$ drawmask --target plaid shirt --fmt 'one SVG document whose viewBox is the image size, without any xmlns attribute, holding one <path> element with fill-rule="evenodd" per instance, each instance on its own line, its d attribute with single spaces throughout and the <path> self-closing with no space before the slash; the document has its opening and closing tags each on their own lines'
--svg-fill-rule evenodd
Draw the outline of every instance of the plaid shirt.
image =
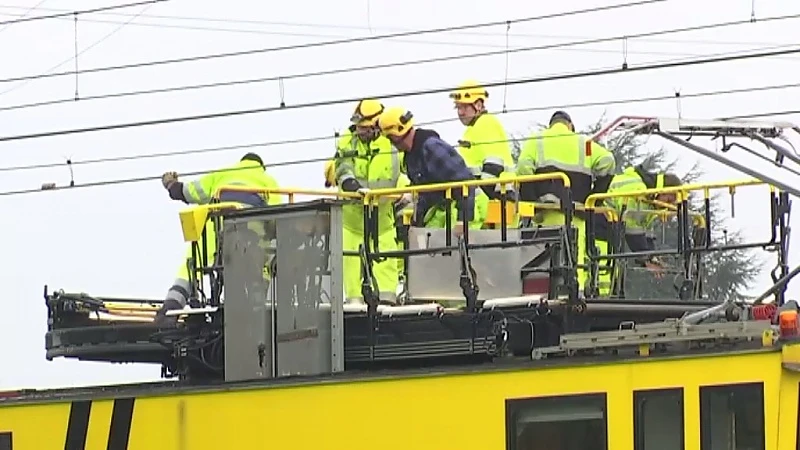
<svg viewBox="0 0 800 450">
<path fill-rule="evenodd" d="M 474 176 L 457 150 L 441 139 L 435 131 L 423 129 L 417 129 L 411 151 L 404 156 L 404 165 L 412 185 L 418 185 L 475 180 Z M 424 225 L 423 221 L 426 214 L 431 208 L 444 206 L 445 192 L 427 192 L 420 194 L 416 210 L 415 222 L 417 226 Z M 457 189 L 452 193 L 458 212 L 457 220 L 466 223 L 473 219 L 475 191 L 474 187 L 469 189 L 468 198 L 463 199 Z"/>
</svg>

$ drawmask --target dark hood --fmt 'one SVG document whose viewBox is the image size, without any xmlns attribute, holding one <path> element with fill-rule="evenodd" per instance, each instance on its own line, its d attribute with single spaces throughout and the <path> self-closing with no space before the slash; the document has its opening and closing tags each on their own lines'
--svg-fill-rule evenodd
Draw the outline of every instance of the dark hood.
<svg viewBox="0 0 800 450">
<path fill-rule="evenodd" d="M 439 134 L 436 131 L 427 129 L 417 128 L 415 134 L 414 139 L 412 145 L 412 150 L 416 150 L 421 148 L 425 141 L 431 137 L 440 138 Z"/>
</svg>

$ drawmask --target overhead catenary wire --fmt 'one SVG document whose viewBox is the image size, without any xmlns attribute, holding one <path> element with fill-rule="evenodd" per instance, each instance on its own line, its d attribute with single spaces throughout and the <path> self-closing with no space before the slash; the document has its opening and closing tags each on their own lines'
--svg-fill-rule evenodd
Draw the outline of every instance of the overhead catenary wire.
<svg viewBox="0 0 800 450">
<path fill-rule="evenodd" d="M 77 65 L 79 57 L 101 44 L 123 29 L 127 25 L 133 22 L 138 16 L 134 14 L 126 21 L 118 25 L 112 30 L 82 49 L 78 50 L 77 31 L 77 23 L 78 16 L 74 15 L 75 25 L 75 40 L 74 44 L 75 48 L 74 55 L 51 67 L 42 73 L 46 74 L 51 73 L 68 63 L 75 62 L 75 68 L 72 72 L 75 76 L 76 89 L 75 94 L 72 98 L 72 101 L 80 100 L 78 91 L 79 69 Z M 33 79 L 24 81 L 17 85 L 4 90 L 0 91 L 0 96 L 21 88 L 33 81 Z M 153 6 L 154 3 L 144 4 L 144 8 L 138 13 L 143 13 Z"/>
<path fill-rule="evenodd" d="M 38 9 L 43 4 L 49 0 L 41 0 L 33 6 L 26 9 L 25 12 L 19 15 L 17 21 L 12 23 L 0 26 L 0 33 L 8 29 L 14 23 L 18 23 L 20 19 L 24 18 L 29 17 L 30 13 Z"/>
<path fill-rule="evenodd" d="M 16 19 L 4 21 L 0 21 L 0 26 L 16 24 L 26 22 L 59 18 L 68 17 L 72 17 L 76 15 L 81 15 L 97 13 L 119 9 L 126 8 L 149 5 L 158 3 L 166 2 L 170 0 L 147 0 L 139 2 L 113 5 L 82 10 L 78 10 L 47 15 L 22 17 Z"/>
<path fill-rule="evenodd" d="M 442 33 L 459 30 L 495 26 L 504 26 L 508 23 L 521 23 L 586 14 L 664 2 L 669 0 L 639 0 L 641 1 L 581 9 L 549 14 L 509 20 L 477 23 L 455 26 L 416 30 L 394 33 L 364 36 L 342 39 L 312 42 L 308 43 L 211 54 L 126 64 L 85 69 L 81 69 L 77 74 L 85 74 L 166 65 L 267 53 L 365 42 L 420 35 Z M 0 83 L 64 76 L 75 76 L 74 71 L 45 74 L 39 74 L 20 76 L 0 79 Z"/>
<path fill-rule="evenodd" d="M 451 91 L 455 87 L 450 87 L 370 95 L 341 99 L 312 102 L 299 104 L 229 111 L 142 121 L 43 132 L 28 134 L 4 136 L 0 137 L 0 143 L 5 142 L 45 138 L 66 135 L 134 128 L 185 122 L 215 119 L 245 115 L 259 114 L 294 109 L 314 108 L 349 103 L 355 103 L 363 98 L 377 98 L 384 99 L 439 94 Z M 629 65 L 623 68 L 603 68 L 586 71 L 543 76 L 496 82 L 484 83 L 485 88 L 509 85 L 522 85 L 553 81 L 569 80 L 626 73 L 641 72 L 728 62 L 800 53 L 800 47 L 797 48 L 714 57 L 660 62 L 644 65 Z"/>
<path fill-rule="evenodd" d="M 706 30 L 748 24 L 749 21 L 741 20 L 715 23 L 695 26 L 666 29 L 627 35 L 621 35 L 583 40 L 491 51 L 387 63 L 342 68 L 283 75 L 187 85 L 99 94 L 76 99 L 72 97 L 19 104 L 0 107 L 0 112 L 33 108 L 71 103 L 78 101 L 83 102 L 143 95 L 149 95 L 236 86 L 276 81 L 283 82 L 287 80 L 351 73 L 362 73 L 366 71 L 395 68 L 405 68 L 409 66 L 431 64 L 506 55 L 517 53 L 557 49 L 646 37 Z M 774 21 L 800 18 L 800 14 L 766 17 L 760 21 Z M 745 51 L 774 49 L 774 47 L 763 49 L 749 49 Z M 0 79 L 0 83 L 7 82 L 14 79 Z"/>
<path fill-rule="evenodd" d="M 81 160 L 71 159 L 67 162 L 49 163 L 14 166 L 0 167 L 0 172 L 12 172 L 58 168 L 66 165 L 77 166 L 152 159 L 199 154 L 216 153 L 225 151 L 310 143 L 330 141 L 335 135 L 323 135 L 311 137 L 306 137 L 241 144 L 171 151 L 169 152 L 128 155 Z M 628 98 L 576 103 L 528 107 L 492 112 L 497 115 L 504 115 L 528 112 L 549 111 L 560 109 L 573 109 L 611 105 L 643 103 L 674 100 L 674 94 L 657 96 Z M 770 91 L 796 88 L 800 88 L 800 82 L 796 83 L 756 86 L 733 89 L 706 91 L 694 93 L 687 93 L 680 95 L 685 99 Z M 427 126 L 451 122 L 459 120 L 453 117 L 417 123 L 417 126 Z M 735 118 L 745 118 L 741 116 Z"/>
<path fill-rule="evenodd" d="M 68 162 L 71 171 L 73 165 L 111 162 L 159 157 L 223 151 L 238 149 L 250 149 L 259 147 L 283 145 L 320 141 L 328 141 L 335 137 L 328 135 L 287 140 L 206 148 L 159 154 L 133 155 L 114 158 Z M 77 184 L 72 180 L 69 186 L 52 186 L 46 189 L 41 188 L 5 191 L 0 191 L 0 197 L 85 188 L 102 187 L 154 181 L 161 179 L 161 175 L 116 179 Z M 673 95 L 665 95 L 656 97 L 629 99 L 622 99 L 561 105 L 541 106 L 509 110 L 504 114 L 542 110 L 567 109 L 615 104 L 669 100 L 675 99 Z M 766 90 L 800 87 L 800 83 L 795 84 L 775 85 L 685 94 L 685 98 L 694 98 L 750 92 L 762 92 Z M 327 162 L 331 157 L 323 157 L 270 163 L 267 167 L 272 168 Z M 0 171 L 52 168 L 63 166 L 64 163 L 47 165 L 11 167 L 1 168 Z M 214 169 L 181 173 L 181 176 L 194 176 L 230 170 L 229 168 Z M 479 142 L 485 144 L 503 142 L 525 142 L 539 135 L 533 134 L 525 137 L 512 137 L 504 141 Z M 755 116 L 769 116 L 799 114 L 799 110 L 757 114 Z M 451 121 L 455 119 L 439 119 L 439 120 L 417 123 L 417 128 Z M 561 135 L 549 135 L 542 138 L 553 138 Z M 749 118 L 753 116 L 737 116 L 743 118 Z M 732 118 L 720 119 L 727 120 Z"/>
<path fill-rule="evenodd" d="M 82 22 L 86 23 L 107 24 L 124 24 L 137 27 L 147 27 L 159 29 L 176 29 L 194 31 L 229 32 L 300 38 L 315 38 L 338 39 L 352 37 L 347 35 L 323 34 L 317 33 L 262 30 L 232 29 L 196 26 L 188 26 L 140 22 L 127 23 L 119 20 L 102 20 L 87 18 L 83 18 Z M 669 43 L 710 45 L 763 46 L 790 45 L 785 42 L 751 42 L 689 39 L 652 39 L 642 38 L 641 42 L 662 43 Z M 393 38 L 392 42 L 423 45 L 439 45 L 469 47 L 490 47 L 505 48 L 505 44 L 496 44 L 483 41 L 475 42 L 448 40 L 401 39 Z M 591 39 L 591 37 L 583 36 L 553 35 L 536 35 L 521 33 L 513 33 L 512 37 L 516 40 L 521 39 Z M 490 38 L 506 35 L 504 34 L 454 32 L 453 35 L 479 36 L 483 38 Z M 560 50 L 593 53 L 599 53 L 618 52 L 618 50 L 598 49 L 570 49 L 566 48 Z M 651 54 L 654 52 L 646 52 L 630 50 L 628 54 Z M 136 17 L 132 13 L 122 17 Z M 671 54 L 664 52 L 657 52 L 661 54 Z M 8 15 L 0 12 L 0 16 Z M 139 17 L 153 17 L 143 15 Z"/>
<path fill-rule="evenodd" d="M 412 29 L 397 27 L 368 27 L 349 24 L 316 23 L 275 21 L 222 17 L 208 17 L 164 14 L 142 14 L 136 16 L 144 19 L 167 20 L 179 22 L 204 22 L 243 25 L 269 26 L 357 31 L 367 31 L 371 33 L 380 30 L 393 32 L 398 31 L 408 31 Z M 299 37 L 340 38 L 346 36 L 302 33 L 297 33 L 237 28 L 219 28 L 204 26 L 189 26 L 173 25 L 162 23 L 139 23 L 132 24 L 136 26 L 173 28 L 202 31 L 240 32 L 245 33 L 268 34 Z M 767 46 L 784 45 L 784 43 L 722 40 L 700 40 L 688 39 L 684 40 L 658 39 L 644 39 L 650 42 L 689 44 L 730 45 L 748 45 Z M 514 33 L 514 38 L 553 39 L 588 39 L 588 36 Z M 450 34 L 462 36 L 472 36 L 484 38 L 505 36 L 505 33 L 456 31 Z M 135 14 L 116 12 L 107 12 L 98 15 L 107 16 L 130 17 Z M 122 21 L 87 19 L 83 20 L 96 23 L 118 24 Z M 25 10 L 25 7 L 16 5 L 0 5 L 0 10 L 5 9 Z M 68 10 L 56 8 L 36 8 L 43 11 L 60 12 L 67 12 Z M 25 13 L 0 13 L 0 15 L 23 16 Z M 414 41 L 425 44 L 436 42 L 424 41 Z"/>
</svg>

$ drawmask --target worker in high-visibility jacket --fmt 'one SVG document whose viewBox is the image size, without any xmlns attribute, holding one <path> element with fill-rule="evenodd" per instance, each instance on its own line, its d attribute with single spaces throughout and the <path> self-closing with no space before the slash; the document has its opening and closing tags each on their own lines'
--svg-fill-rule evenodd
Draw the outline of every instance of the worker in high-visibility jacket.
<svg viewBox="0 0 800 450">
<path fill-rule="evenodd" d="M 278 183 L 273 177 L 266 173 L 263 161 L 256 153 L 246 153 L 237 164 L 219 171 L 209 173 L 192 182 L 185 183 L 179 180 L 177 172 L 167 172 L 162 177 L 162 184 L 168 192 L 171 199 L 181 201 L 187 204 L 208 204 L 223 186 L 238 186 L 259 189 L 278 189 Z M 156 322 L 165 324 L 177 322 L 177 316 L 165 316 L 167 311 L 185 308 L 189 299 L 191 288 L 186 260 L 192 257 L 192 251 L 190 245 L 184 263 L 180 265 L 177 277 L 167 293 L 165 301 L 156 316 Z M 280 195 L 230 191 L 223 190 L 218 197 L 219 201 L 239 203 L 243 207 L 261 207 L 281 203 Z M 209 251 L 208 260 L 213 261 L 216 254 L 216 233 L 212 221 L 205 224 L 206 238 L 206 247 Z"/>
<path fill-rule="evenodd" d="M 365 99 L 358 103 L 351 118 L 351 127 L 338 139 L 335 163 L 335 181 L 340 190 L 347 192 L 357 192 L 372 189 L 396 188 L 399 179 L 402 161 L 400 155 L 392 146 L 391 142 L 380 134 L 377 128 L 378 118 L 384 110 L 382 103 L 374 99 Z M 357 251 L 364 242 L 364 216 L 363 205 L 359 202 L 344 205 L 342 209 L 343 227 L 343 247 L 345 251 Z M 371 267 L 374 280 L 378 285 L 380 301 L 386 304 L 395 304 L 397 300 L 396 293 L 398 282 L 397 261 L 393 258 L 386 258 L 379 262 L 373 261 Z M 379 201 L 377 208 L 378 251 L 393 251 L 397 249 L 394 211 L 391 197 Z M 361 259 L 355 256 L 345 256 L 343 266 L 346 302 L 351 303 L 363 303 Z"/>
<path fill-rule="evenodd" d="M 404 167 L 412 186 L 464 181 L 472 181 L 474 177 L 461 156 L 454 147 L 442 140 L 434 130 L 415 128 L 413 114 L 400 106 L 388 109 L 380 115 L 379 124 L 381 133 L 389 139 L 396 148 L 404 153 Z M 489 199 L 483 191 L 470 186 L 467 196 L 463 196 L 459 189 L 453 189 L 451 216 L 454 225 L 453 229 L 457 235 L 466 224 L 470 229 L 481 229 L 486 219 Z M 412 225 L 443 229 L 446 225 L 446 196 L 444 192 L 423 192 L 417 198 Z"/>
<path fill-rule="evenodd" d="M 520 176 L 538 174 L 562 172 L 570 178 L 573 204 L 582 206 L 588 196 L 595 193 L 602 193 L 607 190 L 613 176 L 616 164 L 613 154 L 603 146 L 576 132 L 571 118 L 566 112 L 558 111 L 551 116 L 548 128 L 531 136 L 523 146 L 517 163 L 517 172 Z M 558 180 L 527 183 L 521 188 L 520 197 L 524 200 L 561 205 L 565 192 L 562 181 Z M 573 225 L 577 230 L 577 254 L 575 260 L 575 264 L 586 264 L 585 215 L 576 211 L 573 217 Z M 536 222 L 543 226 L 564 225 L 564 215 L 562 211 L 542 209 L 536 216 Z M 579 290 L 585 286 L 587 271 L 578 269 Z"/>
<path fill-rule="evenodd" d="M 514 176 L 515 170 L 511 149 L 510 141 L 504 128 L 498 118 L 486 110 L 486 104 L 489 94 L 487 90 L 475 80 L 468 80 L 460 84 L 457 89 L 449 94 L 454 103 L 459 119 L 466 128 L 457 148 L 476 179 L 489 180 L 499 178 L 508 178 Z M 496 198 L 499 194 L 499 185 L 481 186 L 485 193 L 491 198 Z"/>
<path fill-rule="evenodd" d="M 678 196 L 673 192 L 647 196 L 643 199 L 639 197 L 613 197 L 605 200 L 605 206 L 613 208 L 621 219 L 625 226 L 625 241 L 629 249 L 634 252 L 643 252 L 655 250 L 655 237 L 652 231 L 654 222 L 659 216 L 659 207 L 642 200 L 654 200 L 667 204 L 676 204 Z M 656 173 L 647 171 L 641 166 L 627 167 L 622 173 L 615 176 L 612 180 L 608 190 L 608 194 L 622 194 L 651 189 L 657 189 L 681 186 L 683 181 L 676 175 L 669 173 Z M 663 274 L 663 263 L 656 257 L 652 256 L 644 258 L 638 262 L 659 277 Z M 601 296 L 611 294 L 611 272 L 601 273 L 598 278 L 598 288 Z M 607 254 L 607 246 L 597 245 L 600 254 Z M 601 231 L 597 237 L 599 241 L 608 241 Z"/>
</svg>

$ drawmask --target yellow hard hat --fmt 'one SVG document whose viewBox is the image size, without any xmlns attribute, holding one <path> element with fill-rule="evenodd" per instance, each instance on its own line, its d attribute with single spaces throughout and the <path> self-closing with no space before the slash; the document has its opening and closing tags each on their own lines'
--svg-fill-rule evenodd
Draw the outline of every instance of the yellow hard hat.
<svg viewBox="0 0 800 450">
<path fill-rule="evenodd" d="M 325 177 L 325 187 L 332 187 L 336 185 L 335 176 L 335 164 L 334 160 L 329 160 L 325 166 L 324 179 Z"/>
<path fill-rule="evenodd" d="M 384 107 L 382 103 L 375 99 L 364 99 L 358 103 L 351 118 L 352 123 L 358 126 L 375 126 L 380 115 L 384 111 Z"/>
<path fill-rule="evenodd" d="M 450 93 L 449 97 L 457 104 L 473 104 L 478 100 L 485 100 L 489 97 L 488 92 L 480 83 L 475 80 L 467 80 L 459 85 L 459 87 L 454 91 Z"/>
<path fill-rule="evenodd" d="M 400 107 L 393 107 L 387 109 L 379 116 L 378 125 L 382 134 L 389 136 L 403 137 L 414 125 L 413 114 L 404 108 Z"/>
</svg>

